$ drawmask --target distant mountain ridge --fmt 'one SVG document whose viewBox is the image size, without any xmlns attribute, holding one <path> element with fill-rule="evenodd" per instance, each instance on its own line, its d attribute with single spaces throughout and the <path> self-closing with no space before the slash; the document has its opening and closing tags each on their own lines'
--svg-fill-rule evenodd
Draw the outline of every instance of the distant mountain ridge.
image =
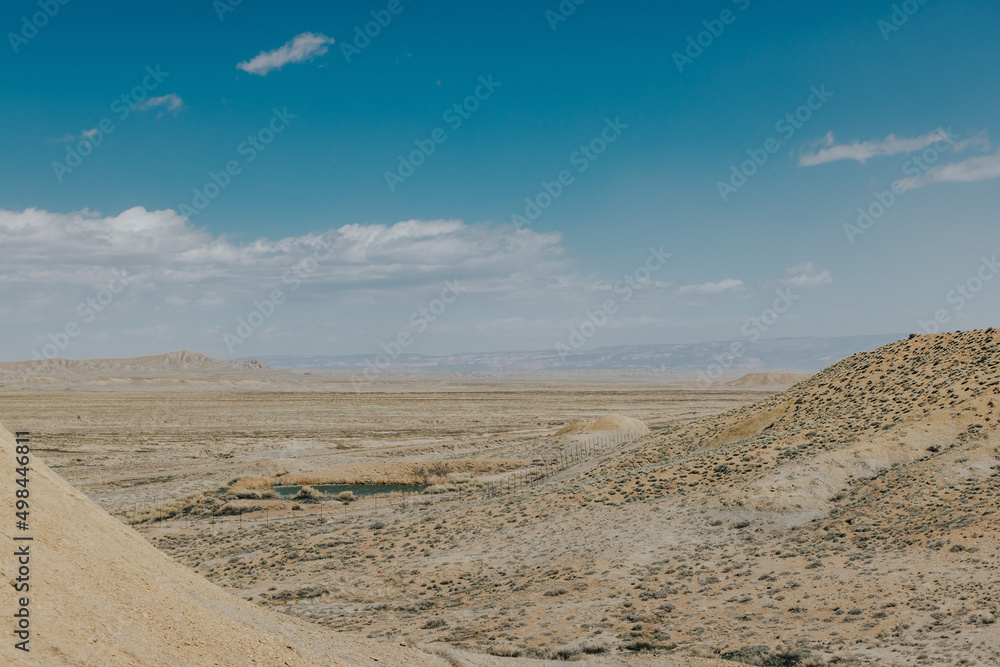
<svg viewBox="0 0 1000 667">
<path fill-rule="evenodd" d="M 762 371 L 782 371 L 792 373 L 814 373 L 856 353 L 871 350 L 906 337 L 900 334 L 847 337 L 773 339 L 743 344 L 743 354 L 731 355 L 733 341 L 686 344 L 661 344 L 603 347 L 560 356 L 555 350 L 437 355 L 403 354 L 393 359 L 384 354 L 358 355 L 279 355 L 248 359 L 223 360 L 186 350 L 160 355 L 118 359 L 67 360 L 57 359 L 0 363 L 0 377 L 65 377 L 82 374 L 116 377 L 146 377 L 209 373 L 226 375 L 289 370 L 343 371 L 369 374 L 376 371 L 439 373 L 482 373 L 570 371 L 622 371 L 635 374 L 696 373 L 711 381 L 719 380 L 719 371 L 731 373 Z"/>
<path fill-rule="evenodd" d="M 742 342 L 744 353 L 735 357 L 730 354 L 734 340 L 691 344 L 660 344 L 605 347 L 560 356 L 555 350 L 439 355 L 403 354 L 393 359 L 384 354 L 356 355 L 288 355 L 262 356 L 270 367 L 294 370 L 428 372 L 465 372 L 619 370 L 645 371 L 650 373 L 671 372 L 698 373 L 718 369 L 725 371 L 781 370 L 814 373 L 857 352 L 872 350 L 907 336 L 898 334 L 845 337 L 768 339 L 754 343 Z"/>
<path fill-rule="evenodd" d="M 231 361 L 220 360 L 200 353 L 183 350 L 177 352 L 161 355 L 119 359 L 98 359 L 84 360 L 50 359 L 32 361 L 0 363 L 0 374 L 35 375 L 46 374 L 56 376 L 71 374 L 82 371 L 107 372 L 110 376 L 125 373 L 152 373 L 167 371 L 216 370 L 222 371 L 243 370 L 270 370 L 270 367 L 258 359 Z"/>
</svg>

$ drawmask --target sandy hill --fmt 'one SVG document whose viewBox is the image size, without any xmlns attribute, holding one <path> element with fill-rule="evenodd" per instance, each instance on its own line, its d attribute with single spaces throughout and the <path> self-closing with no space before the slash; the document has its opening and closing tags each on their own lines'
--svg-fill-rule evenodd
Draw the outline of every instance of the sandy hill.
<svg viewBox="0 0 1000 667">
<path fill-rule="evenodd" d="M 656 480 L 651 489 L 688 492 L 709 487 L 722 506 L 792 511 L 807 509 L 825 513 L 846 496 L 868 497 L 861 511 L 875 512 L 892 506 L 891 517 L 916 516 L 944 493 L 943 489 L 956 480 L 996 480 L 1000 386 L 1000 332 L 993 329 L 975 332 L 919 336 L 855 355 L 792 387 L 753 405 L 713 417 L 650 439 L 636 452 L 621 456 L 610 467 L 620 470 L 641 469 Z M 977 506 L 986 503 L 987 488 L 962 494 L 963 504 Z M 990 523 L 990 518 L 968 518 L 973 524 Z"/>
<path fill-rule="evenodd" d="M 1000 582 L 996 577 L 1000 545 L 997 515 L 1000 506 L 1000 331 L 990 330 L 917 336 L 848 358 L 785 391 L 749 406 L 659 431 L 586 473 L 585 498 L 611 498 L 623 508 L 647 509 L 660 501 L 674 513 L 705 516 L 699 548 L 704 565 L 726 565 L 688 588 L 671 581 L 671 603 L 691 619 L 687 633 L 714 623 L 740 629 L 740 620 L 752 620 L 755 629 L 768 628 L 777 637 L 793 636 L 814 642 L 813 649 L 869 665 L 1000 664 Z M 713 595 L 730 606 L 718 611 L 707 605 Z M 712 530 L 724 541 L 709 547 Z"/>
</svg>

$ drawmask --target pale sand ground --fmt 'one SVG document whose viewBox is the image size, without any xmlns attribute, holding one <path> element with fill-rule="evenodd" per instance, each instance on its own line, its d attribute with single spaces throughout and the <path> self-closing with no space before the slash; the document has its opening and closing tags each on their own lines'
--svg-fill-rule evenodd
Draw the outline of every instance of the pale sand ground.
<svg viewBox="0 0 1000 667">
<path fill-rule="evenodd" d="M 16 654 L 17 664 L 241 665 L 384 664 L 413 665 L 466 664 L 472 665 L 549 664 L 452 652 L 446 660 L 394 641 L 374 641 L 322 628 L 238 599 L 164 556 L 131 529 L 110 517 L 41 462 L 51 461 L 110 508 L 114 497 L 136 497 L 131 491 L 146 486 L 160 499 L 190 488 L 214 488 L 215 480 L 273 465 L 313 468 L 313 464 L 403 453 L 421 460 L 454 457 L 458 452 L 530 447 L 531 439 L 552 429 L 551 424 L 503 413 L 503 409 L 521 401 L 521 411 L 537 413 L 542 402 L 517 390 L 487 397 L 491 409 L 483 410 L 482 395 L 475 412 L 486 419 L 467 420 L 471 433 L 461 432 L 423 394 L 401 411 L 370 399 L 309 397 L 289 411 L 282 411 L 288 395 L 241 395 L 221 399 L 215 386 L 210 397 L 171 390 L 148 396 L 94 394 L 77 383 L 69 394 L 7 393 L 0 402 L 4 417 L 16 419 L 17 429 L 33 430 L 32 515 L 34 587 L 31 596 L 33 638 L 30 658 Z M 590 392 L 574 392 L 573 412 L 560 411 L 559 424 L 591 415 L 610 402 L 630 402 L 644 394 L 606 396 L 598 382 Z M 589 665 L 710 665 L 716 662 L 666 657 L 610 656 L 590 659 Z M 677 413 L 710 412 L 740 399 L 729 393 L 709 393 L 704 401 L 678 401 Z M 12 438 L 1 431 L 4 488 L 12 489 Z M 553 413 L 566 392 L 548 380 L 542 390 Z M 0 575 L 9 580 L 14 576 L 10 558 L 0 560 Z M 0 533 L 11 538 L 10 522 L 0 525 Z M 11 517 L 13 500 L 8 494 L 3 505 Z M 4 610 L 13 609 L 11 596 L 3 597 Z M 650 409 L 663 398 L 644 397 Z M 414 421 L 414 409 L 431 418 Z M 338 439 L 350 440 L 351 449 L 343 450 Z M 287 441 L 290 429 L 297 429 L 291 447 Z M 351 405 L 347 420 L 339 408 Z M 99 479 L 128 478 L 107 484 Z"/>
<path fill-rule="evenodd" d="M 29 593 L 33 634 L 28 655 L 17 653 L 7 640 L 2 648 L 5 664 L 64 665 L 320 665 L 369 665 L 374 657 L 388 664 L 441 665 L 445 663 L 418 650 L 335 635 L 315 626 L 275 614 L 233 597 L 160 553 L 133 531 L 111 517 L 35 458 L 30 477 L 31 506 L 30 519 L 32 581 Z M 4 471 L 4 516 L 10 519 L 14 516 L 13 481 L 15 438 L 0 427 L 0 463 Z M 0 562 L 0 577 L 8 581 L 15 579 L 14 563 L 9 553 Z M 0 533 L 13 545 L 14 530 L 11 519 L 0 524 Z M 4 617 L 12 618 L 14 595 L 3 595 Z"/>
<path fill-rule="evenodd" d="M 520 664 L 522 660 L 501 660 L 455 654 L 451 661 L 396 642 L 370 641 L 277 614 L 234 597 L 151 547 L 142 537 L 111 517 L 35 458 L 30 470 L 30 531 L 13 531 L 7 521 L 0 525 L 0 534 L 12 545 L 14 536 L 32 535 L 30 590 L 19 594 L 30 597 L 31 635 L 28 653 L 19 652 L 6 641 L 0 654 L 4 663 L 55 667 L 61 665 L 138 665 L 144 667 L 194 665 L 395 665 L 432 666 L 452 664 L 499 665 Z M 0 463 L 4 470 L 4 489 L 14 489 L 12 470 L 16 469 L 14 436 L 0 425 Z M 653 662 L 640 661 L 597 661 L 592 664 L 623 665 L 711 665 L 711 661 L 658 660 Z M 10 554 L 0 561 L 0 577 L 12 583 L 17 575 Z M 13 595 L 3 595 L 4 616 L 11 618 L 16 608 Z M 15 515 L 13 493 L 7 493 L 2 507 L 7 518 Z"/>
<path fill-rule="evenodd" d="M 714 657 L 759 645 L 796 657 L 792 664 L 869 665 L 1000 665 L 1000 534 L 995 526 L 1000 497 L 1000 334 L 992 331 L 918 337 L 850 358 L 780 394 L 739 387 L 696 389 L 646 382 L 588 382 L 570 389 L 540 377 L 521 383 L 440 379 L 445 387 L 414 381 L 391 393 L 231 391 L 203 376 L 194 394 L 180 382 L 150 394 L 89 392 L 72 377 L 57 394 L 4 389 L 0 417 L 37 431 L 40 452 L 104 507 L 121 512 L 127 503 L 168 498 L 148 519 L 166 516 L 165 508 L 181 508 L 182 514 L 138 526 L 147 540 L 223 589 L 290 616 L 374 640 L 478 652 L 575 653 L 592 641 L 622 651 Z M 234 477 L 292 471 L 352 470 L 372 464 L 445 466 L 472 458 L 543 463 L 550 476 L 487 500 L 467 481 L 440 495 L 340 504 L 233 498 L 217 491 Z M 561 427 L 611 414 L 631 416 L 651 426 L 648 435 L 574 434 L 551 437 Z M 204 491 L 203 501 L 176 500 L 177 494 Z M 489 658 L 448 656 L 453 665 Z"/>
<path fill-rule="evenodd" d="M 995 520 L 1000 494 L 1000 337 L 993 331 L 920 337 L 856 356 L 778 395 L 736 387 L 712 391 L 595 382 L 582 391 L 547 385 L 507 383 L 502 391 L 414 383 L 394 394 L 160 392 L 148 395 L 31 392 L 5 395 L 2 410 L 33 416 L 55 450 L 43 453 L 106 507 L 121 509 L 121 501 L 217 489 L 234 476 L 277 472 L 351 470 L 367 465 L 440 464 L 470 459 L 554 461 L 585 442 L 578 434 L 550 437 L 561 427 L 612 413 L 638 418 L 653 427 L 651 434 L 606 442 L 540 482 L 488 501 L 463 489 L 422 499 L 364 500 L 346 508 L 330 500 L 293 509 L 291 501 L 213 500 L 217 506 L 252 508 L 238 519 L 198 511 L 139 527 L 148 540 L 221 587 L 290 616 L 386 642 L 489 651 L 513 648 L 538 654 L 597 638 L 618 647 L 707 656 L 759 644 L 778 650 L 810 650 L 812 659 L 839 665 L 999 665 L 1000 541 Z M 448 657 L 455 665 L 493 659 L 466 654 Z"/>
</svg>

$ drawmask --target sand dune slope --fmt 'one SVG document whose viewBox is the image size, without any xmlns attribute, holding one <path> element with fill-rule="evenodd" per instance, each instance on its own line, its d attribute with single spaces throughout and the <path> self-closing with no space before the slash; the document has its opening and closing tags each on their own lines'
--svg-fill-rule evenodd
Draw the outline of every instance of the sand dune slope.
<svg viewBox="0 0 1000 667">
<path fill-rule="evenodd" d="M 752 405 L 705 419 L 650 440 L 640 452 L 625 454 L 611 466 L 630 472 L 638 466 L 661 468 L 657 483 L 666 488 L 711 489 L 713 499 L 726 506 L 788 511 L 815 510 L 825 514 L 847 491 L 861 491 L 863 481 L 876 479 L 889 471 L 901 477 L 892 494 L 879 494 L 875 502 L 886 503 L 898 493 L 922 485 L 928 470 L 939 483 L 952 478 L 989 477 L 998 460 L 1000 437 L 1000 331 L 992 330 L 918 336 L 850 357 L 784 391 Z M 915 507 L 909 500 L 900 507 Z M 895 506 L 890 514 L 901 514 Z"/>
</svg>

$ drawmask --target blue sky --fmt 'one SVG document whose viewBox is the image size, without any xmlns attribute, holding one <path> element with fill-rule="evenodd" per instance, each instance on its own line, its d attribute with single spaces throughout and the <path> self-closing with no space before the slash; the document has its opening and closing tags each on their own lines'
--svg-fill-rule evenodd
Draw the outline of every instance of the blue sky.
<svg viewBox="0 0 1000 667">
<path fill-rule="evenodd" d="M 795 303 L 762 332 L 767 337 L 845 335 L 915 331 L 938 315 L 943 330 L 994 326 L 1000 305 L 1000 280 L 992 281 L 991 257 L 999 251 L 997 113 L 1000 108 L 1000 7 L 987 1 L 793 3 L 746 0 L 699 3 L 516 2 L 498 3 L 180 1 L 142 2 L 6 2 L 0 12 L 0 113 L 8 129 L 0 156 L 0 244 L 4 246 L 3 309 L 2 359 L 153 354 L 186 347 L 225 358 L 287 353 L 366 354 L 410 330 L 409 352 L 436 353 L 553 348 L 611 300 L 615 310 L 586 339 L 586 346 L 738 339 L 789 288 Z M 463 288 L 434 320 L 413 315 L 437 300 L 449 279 Z M 526 201 L 554 189 L 562 173 L 568 182 L 536 218 L 525 217 Z M 856 226 L 860 208 L 869 210 L 883 191 L 894 199 L 866 230 Z M 765 156 L 740 187 L 720 187 L 752 157 Z M 641 270 L 653 247 L 672 256 L 647 278 Z M 421 146 L 435 148 L 411 174 L 399 164 Z M 355 31 L 380 17 L 384 24 L 365 45 Z M 197 191 L 215 193 L 211 174 L 226 185 L 199 211 Z M 628 298 L 617 285 L 627 276 L 639 282 Z M 266 302 L 281 289 L 273 312 Z"/>
</svg>

